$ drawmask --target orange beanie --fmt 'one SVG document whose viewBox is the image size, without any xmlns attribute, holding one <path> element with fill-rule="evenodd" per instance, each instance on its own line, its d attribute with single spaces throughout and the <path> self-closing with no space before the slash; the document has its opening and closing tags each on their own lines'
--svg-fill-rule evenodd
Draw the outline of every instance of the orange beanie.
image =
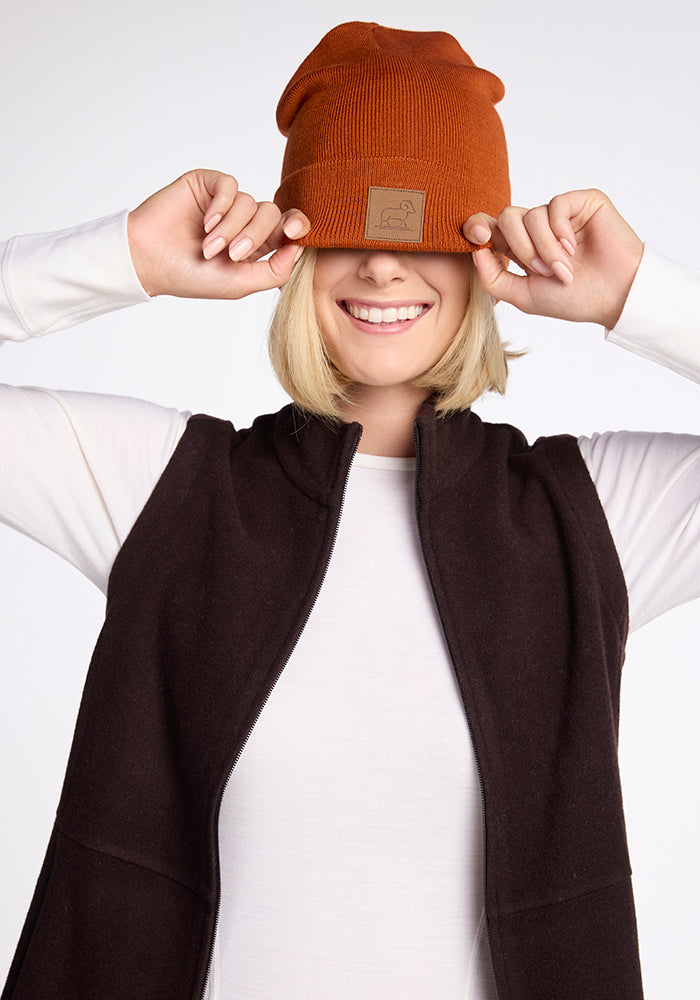
<svg viewBox="0 0 700 1000">
<path fill-rule="evenodd" d="M 453 36 L 443 32 L 415 32 L 386 28 L 374 23 L 350 22 L 333 28 L 303 62 L 286 88 L 277 108 L 277 124 L 287 140 L 280 187 L 274 199 L 283 211 L 296 206 L 307 214 L 313 224 L 310 233 L 296 243 L 309 246 L 459 252 L 475 249 L 462 234 L 462 225 L 470 215 L 481 210 L 493 216 L 509 203 L 510 195 L 506 146 L 502 125 L 494 106 L 505 94 L 499 78 L 475 65 Z"/>
</svg>

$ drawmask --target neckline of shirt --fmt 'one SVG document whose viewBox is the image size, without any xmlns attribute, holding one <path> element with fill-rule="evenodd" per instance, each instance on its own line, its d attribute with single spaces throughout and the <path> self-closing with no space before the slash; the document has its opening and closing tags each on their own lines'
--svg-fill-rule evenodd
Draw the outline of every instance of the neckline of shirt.
<svg viewBox="0 0 700 1000">
<path fill-rule="evenodd" d="M 400 457 L 380 456 L 361 453 L 356 453 L 354 460 L 354 466 L 362 468 L 377 469 L 414 472 L 415 468 L 415 457 Z"/>
</svg>

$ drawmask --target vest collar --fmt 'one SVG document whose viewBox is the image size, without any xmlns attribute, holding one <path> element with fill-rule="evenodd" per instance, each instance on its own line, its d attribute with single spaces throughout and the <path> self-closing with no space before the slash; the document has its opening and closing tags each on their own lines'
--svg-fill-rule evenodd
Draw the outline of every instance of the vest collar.
<svg viewBox="0 0 700 1000">
<path fill-rule="evenodd" d="M 326 504 L 337 487 L 340 478 L 344 479 L 361 438 L 362 428 L 358 422 L 333 424 L 319 417 L 306 415 L 291 403 L 275 415 L 273 433 L 275 453 L 288 478 L 303 492 Z M 426 401 L 421 407 L 414 425 L 422 495 L 440 491 L 449 484 L 454 484 L 468 474 L 483 445 L 483 426 L 478 416 L 470 410 L 461 411 L 444 418 L 438 417 L 432 402 Z"/>
</svg>

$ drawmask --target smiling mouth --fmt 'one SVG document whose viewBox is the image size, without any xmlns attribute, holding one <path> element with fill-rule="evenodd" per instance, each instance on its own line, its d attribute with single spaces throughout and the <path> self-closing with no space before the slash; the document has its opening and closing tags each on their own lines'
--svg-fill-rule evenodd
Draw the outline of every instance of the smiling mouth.
<svg viewBox="0 0 700 1000">
<path fill-rule="evenodd" d="M 430 308 L 430 304 L 426 303 L 383 307 L 365 305 L 343 300 L 340 304 L 342 309 L 354 318 L 374 325 L 393 324 L 415 320 Z"/>
</svg>

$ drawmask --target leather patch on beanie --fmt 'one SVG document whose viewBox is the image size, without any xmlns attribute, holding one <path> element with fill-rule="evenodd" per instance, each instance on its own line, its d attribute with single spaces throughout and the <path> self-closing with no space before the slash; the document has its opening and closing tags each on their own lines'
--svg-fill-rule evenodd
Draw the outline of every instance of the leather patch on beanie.
<svg viewBox="0 0 700 1000">
<path fill-rule="evenodd" d="M 365 240 L 385 240 L 395 242 L 418 243 L 422 242 L 425 201 L 425 192 L 412 190 L 376 187 L 369 187 L 365 224 Z"/>
</svg>

